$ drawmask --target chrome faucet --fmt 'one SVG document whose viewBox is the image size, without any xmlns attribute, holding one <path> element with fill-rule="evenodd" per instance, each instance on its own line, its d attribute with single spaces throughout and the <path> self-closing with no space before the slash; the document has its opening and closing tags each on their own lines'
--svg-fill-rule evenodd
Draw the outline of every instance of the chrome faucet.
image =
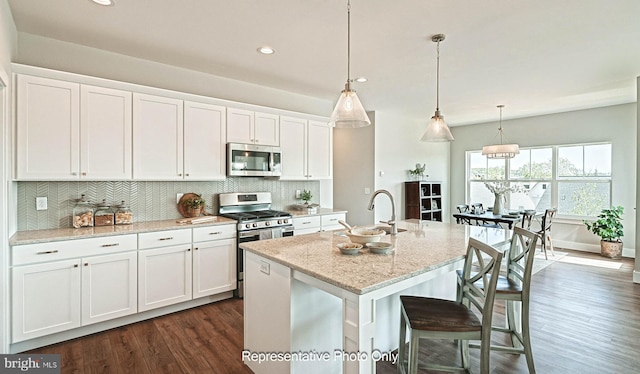
<svg viewBox="0 0 640 374">
<path fill-rule="evenodd" d="M 373 210 L 375 205 L 374 204 L 374 200 L 378 194 L 384 194 L 388 196 L 390 200 L 392 205 L 392 209 L 391 218 L 389 221 L 380 221 L 381 223 L 385 223 L 391 226 L 391 230 L 390 235 L 395 235 L 398 233 L 396 223 L 396 216 L 395 212 L 396 212 L 394 199 L 392 195 L 389 191 L 381 189 L 382 190 L 376 190 L 371 197 L 368 206 L 368 210 Z"/>
</svg>

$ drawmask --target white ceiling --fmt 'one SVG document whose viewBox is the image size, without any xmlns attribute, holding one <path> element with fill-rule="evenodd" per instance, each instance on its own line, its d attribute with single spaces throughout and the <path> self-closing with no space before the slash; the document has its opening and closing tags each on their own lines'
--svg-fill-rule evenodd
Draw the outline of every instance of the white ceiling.
<svg viewBox="0 0 640 374">
<path fill-rule="evenodd" d="M 436 44 L 430 41 L 433 34 L 444 33 L 447 37 L 440 45 L 440 109 L 451 126 L 498 120 L 497 104 L 504 104 L 504 119 L 631 102 L 636 100 L 636 77 L 640 75 L 640 0 L 485 0 L 481 1 L 421 0 L 351 0 L 351 77 L 366 76 L 370 81 L 354 85 L 366 109 L 398 112 L 411 118 L 427 119 L 433 115 L 436 104 Z M 18 31 L 52 38 L 285 90 L 335 102 L 346 81 L 347 0 L 116 0 L 116 6 L 103 7 L 86 0 L 8 0 Z M 266 57 L 255 52 L 260 45 L 271 45 L 278 52 Z"/>
</svg>

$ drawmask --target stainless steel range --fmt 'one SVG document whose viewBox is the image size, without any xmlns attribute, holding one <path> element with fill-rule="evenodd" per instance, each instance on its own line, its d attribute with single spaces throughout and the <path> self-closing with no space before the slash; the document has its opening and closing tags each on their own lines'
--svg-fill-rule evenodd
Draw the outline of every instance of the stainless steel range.
<svg viewBox="0 0 640 374">
<path fill-rule="evenodd" d="M 243 294 L 243 256 L 242 251 L 239 247 L 240 243 L 252 241 L 269 239 L 289 236 L 293 236 L 294 232 L 292 221 L 292 216 L 287 212 L 279 211 L 271 209 L 271 194 L 268 192 L 259 192 L 255 193 L 224 193 L 219 195 L 219 215 L 238 221 L 237 228 L 237 272 L 238 286 L 235 292 L 235 297 L 242 298 Z"/>
</svg>

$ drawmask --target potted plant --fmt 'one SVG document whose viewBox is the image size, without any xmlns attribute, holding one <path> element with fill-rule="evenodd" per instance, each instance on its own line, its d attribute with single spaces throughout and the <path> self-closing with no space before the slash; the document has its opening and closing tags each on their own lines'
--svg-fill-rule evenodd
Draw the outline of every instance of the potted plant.
<svg viewBox="0 0 640 374">
<path fill-rule="evenodd" d="M 423 179 L 429 176 L 425 174 L 426 169 L 426 165 L 417 163 L 416 162 L 415 169 L 413 169 L 409 170 L 409 174 L 410 174 L 412 178 L 418 181 Z"/>
<path fill-rule="evenodd" d="M 205 200 L 200 195 L 194 194 L 195 196 L 189 199 L 182 200 L 182 205 L 183 205 L 186 216 L 191 217 L 196 217 L 200 216 L 206 204 Z"/>
<path fill-rule="evenodd" d="M 623 206 L 615 206 L 608 209 L 603 209 L 599 215 L 597 220 L 593 222 L 583 221 L 589 231 L 590 231 L 601 238 L 601 255 L 606 257 L 615 258 L 621 258 L 622 249 L 623 243 L 621 239 L 623 235 L 623 227 L 622 222 Z"/>
<path fill-rule="evenodd" d="M 300 196 L 304 203 L 308 205 L 309 201 L 311 200 L 313 196 L 310 190 L 303 190 Z"/>
</svg>

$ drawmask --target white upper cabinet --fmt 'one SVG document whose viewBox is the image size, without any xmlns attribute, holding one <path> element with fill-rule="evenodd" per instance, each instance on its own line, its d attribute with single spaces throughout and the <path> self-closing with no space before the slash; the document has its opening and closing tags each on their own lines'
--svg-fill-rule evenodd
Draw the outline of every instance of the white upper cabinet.
<svg viewBox="0 0 640 374">
<path fill-rule="evenodd" d="M 282 155 L 282 170 L 281 179 L 306 179 L 307 159 L 306 145 L 307 133 L 307 120 L 288 117 L 280 117 L 280 124 L 281 131 L 280 140 L 280 144 Z"/>
<path fill-rule="evenodd" d="M 137 180 L 183 180 L 183 100 L 150 95 L 133 93 L 133 178 Z"/>
<path fill-rule="evenodd" d="M 226 107 L 186 101 L 184 101 L 184 179 L 197 180 L 220 180 L 226 178 L 226 150 L 225 146 L 226 140 Z"/>
<path fill-rule="evenodd" d="M 19 75 L 17 79 L 18 83 L 17 116 L 17 145 L 16 180 L 130 180 L 132 176 L 131 171 L 131 93 L 123 91 L 103 88 L 38 77 Z"/>
<path fill-rule="evenodd" d="M 307 180 L 332 179 L 332 127 L 322 122 L 289 117 L 280 117 L 280 144 L 282 155 L 282 180 Z"/>
<path fill-rule="evenodd" d="M 310 179 L 332 179 L 332 138 L 333 128 L 326 123 L 310 120 L 308 123 L 308 129 L 307 133 L 308 139 L 307 145 L 308 155 L 308 165 L 307 174 Z"/>
<path fill-rule="evenodd" d="M 271 114 L 233 108 L 227 108 L 227 142 L 263 145 L 278 146 L 280 139 L 279 135 L 280 131 L 279 120 L 279 116 Z"/>
<path fill-rule="evenodd" d="M 16 180 L 77 180 L 79 176 L 79 120 L 80 88 L 79 84 L 31 76 L 19 75 L 17 79 L 17 125 Z"/>
<path fill-rule="evenodd" d="M 82 85 L 81 90 L 80 131 L 81 140 L 80 147 L 80 178 L 96 180 L 126 180 L 132 178 L 131 167 L 132 141 L 132 96 L 130 92 L 92 86 Z"/>
</svg>

